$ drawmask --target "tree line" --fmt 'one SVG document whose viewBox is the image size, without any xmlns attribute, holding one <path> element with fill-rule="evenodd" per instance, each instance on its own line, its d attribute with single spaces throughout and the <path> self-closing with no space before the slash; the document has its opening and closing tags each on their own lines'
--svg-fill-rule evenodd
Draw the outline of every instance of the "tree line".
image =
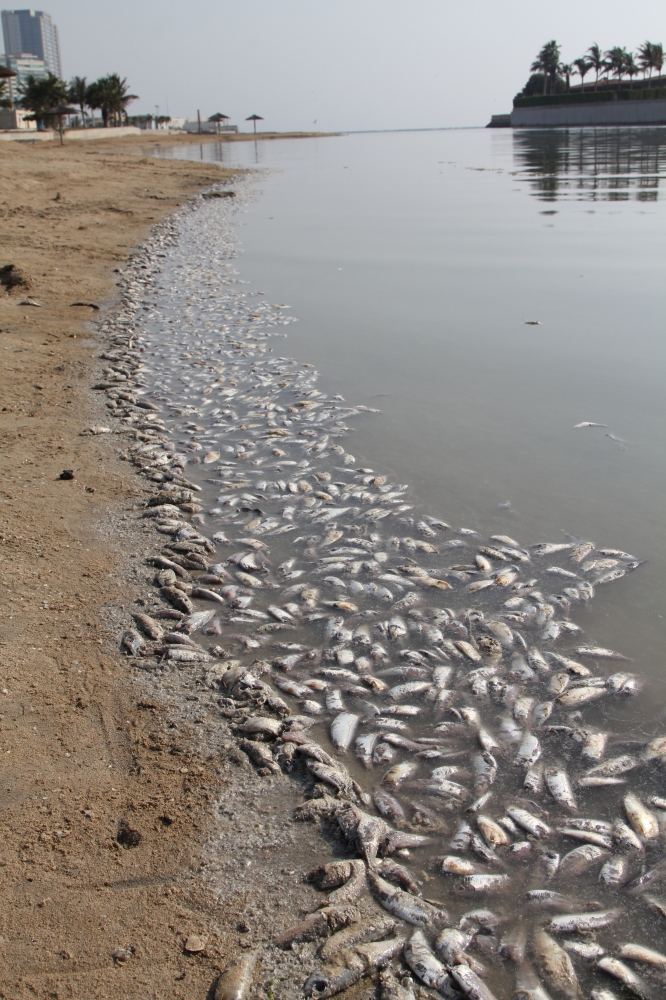
<svg viewBox="0 0 666 1000">
<path fill-rule="evenodd" d="M 99 110 L 102 116 L 104 127 L 120 125 L 127 120 L 127 106 L 139 96 L 129 93 L 129 84 L 116 73 L 109 74 L 89 83 L 85 77 L 74 76 L 69 84 L 49 72 L 44 78 L 28 75 L 25 81 L 19 87 L 19 106 L 32 112 L 31 118 L 43 124 L 49 124 L 53 118 L 53 108 L 75 105 L 80 110 L 83 127 L 86 127 L 86 109 L 92 111 Z M 5 99 L 1 103 L 7 106 L 9 102 Z"/>
<path fill-rule="evenodd" d="M 537 92 L 542 87 L 543 94 L 554 94 L 570 88 L 570 78 L 577 74 L 581 80 L 581 89 L 585 90 L 585 76 L 591 71 L 595 72 L 594 89 L 596 89 L 600 80 L 608 82 L 613 78 L 619 82 L 625 77 L 629 78 L 630 87 L 633 87 L 633 78 L 643 73 L 643 80 L 651 80 L 653 71 L 660 75 L 664 64 L 663 44 L 646 41 L 633 53 L 618 45 L 603 52 L 596 42 L 590 46 L 584 55 L 568 63 L 560 62 L 561 47 L 554 39 L 543 46 L 530 68 L 533 75 L 522 92 L 524 97 Z"/>
</svg>

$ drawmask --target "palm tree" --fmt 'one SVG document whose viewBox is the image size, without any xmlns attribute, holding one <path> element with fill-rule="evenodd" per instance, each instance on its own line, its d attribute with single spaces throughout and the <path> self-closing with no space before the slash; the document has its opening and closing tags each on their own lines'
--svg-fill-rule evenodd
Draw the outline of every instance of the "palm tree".
<svg viewBox="0 0 666 1000">
<path fill-rule="evenodd" d="M 637 75 L 640 71 L 640 68 L 636 62 L 633 53 L 626 53 L 624 72 L 630 77 L 630 89 L 633 89 L 633 77 Z"/>
<path fill-rule="evenodd" d="M 33 112 L 33 116 L 36 121 L 44 123 L 49 117 L 48 110 L 55 107 L 66 104 L 67 98 L 67 84 L 50 72 L 43 78 L 37 78 L 32 74 L 27 77 L 24 83 L 19 86 L 20 100 L 20 106 Z"/>
<path fill-rule="evenodd" d="M 80 108 L 83 127 L 86 127 L 85 109 L 86 105 L 87 81 L 85 77 L 74 76 L 70 82 L 68 93 L 68 100 L 75 104 Z"/>
<path fill-rule="evenodd" d="M 625 70 L 628 52 L 622 47 L 616 46 L 606 51 L 606 58 L 605 62 L 608 75 L 614 74 L 619 82 Z"/>
<path fill-rule="evenodd" d="M 664 62 L 664 52 L 662 43 L 652 43 L 652 67 L 656 70 L 658 74 L 660 77 Z"/>
<path fill-rule="evenodd" d="M 638 63 L 645 79 L 646 73 L 650 70 L 650 76 L 651 78 L 652 64 L 652 52 L 653 46 L 651 42 L 647 41 L 638 47 Z"/>
<path fill-rule="evenodd" d="M 565 78 L 566 84 L 566 90 L 569 91 L 570 89 L 570 78 L 574 71 L 573 64 L 562 63 L 558 68 L 559 73 Z"/>
<path fill-rule="evenodd" d="M 573 66 L 576 67 L 576 71 L 581 79 L 581 88 L 584 92 L 584 78 L 587 73 L 592 67 L 591 63 L 587 61 L 583 56 L 573 61 Z"/>
<path fill-rule="evenodd" d="M 121 79 L 118 74 L 114 73 L 101 78 L 89 85 L 86 92 L 86 102 L 90 108 L 101 110 L 104 127 L 108 127 L 110 121 L 114 123 L 122 123 L 123 114 L 127 118 L 126 107 L 132 101 L 138 99 L 138 95 L 129 94 L 126 79 Z"/>
<path fill-rule="evenodd" d="M 531 72 L 543 72 L 544 76 L 544 94 L 547 94 L 547 86 L 549 77 L 552 82 L 552 92 L 555 93 L 555 84 L 559 65 L 560 47 L 555 40 L 551 40 L 542 47 L 536 60 L 532 63 Z"/>
<path fill-rule="evenodd" d="M 605 66 L 604 58 L 600 48 L 597 43 L 593 43 L 587 50 L 590 56 L 589 65 L 595 72 L 595 84 L 594 88 L 596 91 L 600 72 L 604 70 Z"/>
</svg>

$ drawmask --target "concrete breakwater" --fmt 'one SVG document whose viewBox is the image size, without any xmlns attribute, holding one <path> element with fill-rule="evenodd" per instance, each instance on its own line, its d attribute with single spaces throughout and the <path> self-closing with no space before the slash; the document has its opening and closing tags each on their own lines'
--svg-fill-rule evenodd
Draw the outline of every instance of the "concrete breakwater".
<svg viewBox="0 0 666 1000">
<path fill-rule="evenodd" d="M 666 99 L 664 100 L 629 100 L 584 104 L 565 104 L 553 106 L 545 106 L 514 108 L 510 115 L 510 126 L 516 128 L 526 128 L 535 127 L 542 128 L 604 126 L 661 125 L 666 124 Z"/>
</svg>

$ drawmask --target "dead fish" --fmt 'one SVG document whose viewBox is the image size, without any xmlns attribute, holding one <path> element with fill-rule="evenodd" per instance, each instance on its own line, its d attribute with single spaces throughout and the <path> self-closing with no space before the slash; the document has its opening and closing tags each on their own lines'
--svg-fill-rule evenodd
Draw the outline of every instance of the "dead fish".
<svg viewBox="0 0 666 1000">
<path fill-rule="evenodd" d="M 423 932 L 419 930 L 413 933 L 409 940 L 405 943 L 404 954 L 405 962 L 418 978 L 428 987 L 442 991 L 451 980 L 445 967 L 433 953 Z"/>
<path fill-rule="evenodd" d="M 627 754 L 614 758 L 610 759 L 592 768 L 586 772 L 586 776 L 598 776 L 609 777 L 624 773 L 637 767 L 640 763 L 638 759 Z"/>
<path fill-rule="evenodd" d="M 666 955 L 633 943 L 628 943 L 623 945 L 618 954 L 621 959 L 624 958 L 634 961 L 641 962 L 655 966 L 666 966 Z"/>
<path fill-rule="evenodd" d="M 140 613 L 134 613 L 133 617 L 135 621 L 147 637 L 155 641 L 161 641 L 164 635 L 164 630 L 161 625 L 148 615 Z"/>
<path fill-rule="evenodd" d="M 125 631 L 122 636 L 121 644 L 131 655 L 137 657 L 147 654 L 148 650 L 144 640 L 138 632 L 130 629 Z"/>
<path fill-rule="evenodd" d="M 556 553 L 573 549 L 575 544 L 571 543 L 551 543 L 543 542 L 530 546 L 535 554 L 540 557 L 542 556 L 551 555 Z"/>
<path fill-rule="evenodd" d="M 404 809 L 397 799 L 392 796 L 382 789 L 376 788 L 373 793 L 373 802 L 379 813 L 385 818 L 396 824 L 404 823 L 407 817 Z"/>
<path fill-rule="evenodd" d="M 569 877 L 576 876 L 586 871 L 602 859 L 608 856 L 609 852 L 595 845 L 590 844 L 586 844 L 574 849 L 563 857 L 559 867 L 559 871 L 562 877 Z"/>
<path fill-rule="evenodd" d="M 583 994 L 573 966 L 568 955 L 557 943 L 554 939 L 543 930 L 539 928 L 533 938 L 533 947 L 538 967 L 547 984 L 558 995 L 569 1000 L 583 1000 Z"/>
<path fill-rule="evenodd" d="M 388 785 L 394 788 L 398 787 L 410 778 L 418 771 L 419 766 L 416 762 L 404 761 L 393 767 L 385 773 L 382 779 L 382 784 Z"/>
<path fill-rule="evenodd" d="M 438 865 L 441 874 L 469 875 L 481 872 L 480 866 L 472 862 L 454 855 L 438 857 L 433 859 Z"/>
<path fill-rule="evenodd" d="M 604 688 L 588 687 L 577 687 L 565 691 L 557 697 L 557 702 L 567 708 L 576 707 L 597 700 L 602 697 L 607 693 Z"/>
<path fill-rule="evenodd" d="M 496 1000 L 496 997 L 474 971 L 467 965 L 453 965 L 450 970 L 451 975 L 457 984 L 471 1000 Z"/>
<path fill-rule="evenodd" d="M 219 978 L 215 989 L 214 1000 L 245 1000 L 252 984 L 253 975 L 258 955 L 258 950 L 252 950 L 241 956 L 239 960 L 227 969 Z"/>
<path fill-rule="evenodd" d="M 538 738 L 529 732 L 525 732 L 513 765 L 519 766 L 532 767 L 539 759 L 541 755 L 541 747 Z"/>
<path fill-rule="evenodd" d="M 556 802 L 568 810 L 573 812 L 577 810 L 577 806 L 569 778 L 565 770 L 561 768 L 545 768 L 545 779 L 548 789 Z"/>
<path fill-rule="evenodd" d="M 396 928 L 396 922 L 388 916 L 377 916 L 377 917 L 357 922 L 335 933 L 325 941 L 319 950 L 320 957 L 325 960 L 330 959 L 336 952 L 364 942 L 380 940 L 385 937 Z"/>
<path fill-rule="evenodd" d="M 527 810 L 519 806 L 508 806 L 506 810 L 509 817 L 513 820 L 521 827 L 538 839 L 543 836 L 548 836 L 551 832 L 550 827 L 545 823 Z"/>
<path fill-rule="evenodd" d="M 369 869 L 368 874 L 368 881 L 373 894 L 383 907 L 395 916 L 413 925 L 429 925 L 444 922 L 447 918 L 446 912 L 423 900 L 418 898 L 403 890 L 392 885 Z"/>
<path fill-rule="evenodd" d="M 550 919 L 546 929 L 555 933 L 585 933 L 601 929 L 609 925 L 622 914 L 622 910 L 616 909 L 608 911 L 558 915 Z"/>
<path fill-rule="evenodd" d="M 552 1000 L 541 983 L 533 967 L 529 963 L 525 962 L 518 967 L 516 974 L 516 979 L 515 1000 Z"/>
<path fill-rule="evenodd" d="M 643 1000 L 651 1000 L 655 995 L 652 989 L 635 973 L 631 969 L 618 959 L 608 956 L 604 956 L 597 964 L 597 968 L 603 971 L 617 979 L 629 990 Z"/>
<path fill-rule="evenodd" d="M 601 647 L 580 646 L 576 648 L 576 653 L 580 656 L 591 658 L 616 660 L 630 662 L 629 658 L 615 651 Z"/>
<path fill-rule="evenodd" d="M 464 876 L 456 887 L 456 892 L 463 894 L 479 894 L 500 892 L 509 884 L 509 876 L 502 874 L 491 874 L 479 873 Z"/>
<path fill-rule="evenodd" d="M 655 816 L 647 809 L 636 795 L 629 793 L 623 800 L 624 808 L 630 823 L 635 831 L 642 840 L 649 841 L 657 839 L 659 835 L 659 825 Z"/>
<path fill-rule="evenodd" d="M 381 738 L 381 733 L 366 733 L 356 738 L 355 745 L 355 755 L 369 770 L 373 765 L 373 753 L 377 744 Z"/>
<path fill-rule="evenodd" d="M 621 886 L 626 882 L 629 864 L 629 857 L 625 854 L 619 854 L 606 861 L 600 870 L 599 881 L 608 886 L 614 888 Z"/>
<path fill-rule="evenodd" d="M 359 723 L 359 716 L 351 713 L 342 712 L 332 721 L 330 729 L 331 740 L 336 749 L 342 753 L 346 753 L 354 739 L 355 734 Z"/>
<path fill-rule="evenodd" d="M 503 828 L 497 823 L 489 817 L 479 813 L 476 818 L 477 824 L 488 846 L 494 849 L 499 846 L 504 846 L 509 844 L 510 840 Z"/>
</svg>

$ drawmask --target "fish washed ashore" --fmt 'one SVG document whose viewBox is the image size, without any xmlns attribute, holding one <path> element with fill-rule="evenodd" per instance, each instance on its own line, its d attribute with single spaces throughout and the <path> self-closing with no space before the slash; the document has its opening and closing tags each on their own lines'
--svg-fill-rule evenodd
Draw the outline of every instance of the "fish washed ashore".
<svg viewBox="0 0 666 1000">
<path fill-rule="evenodd" d="M 107 609 L 131 604 L 137 592 L 128 575 L 123 550 L 132 534 L 124 511 L 142 494 L 130 469 L 118 459 L 106 438 L 80 434 L 102 420 L 99 395 L 91 392 L 100 345 L 80 321 L 103 315 L 130 248 L 144 240 L 153 224 L 197 191 L 233 174 L 210 164 L 159 161 L 136 154 L 146 143 L 115 141 L 108 147 L 3 145 L 0 184 L 3 225 L 1 265 L 13 265 L 0 287 L 0 460 L 3 474 L 0 486 L 0 750 L 2 754 L 0 885 L 4 905 L 0 930 L 0 997 L 202 997 L 245 935 L 239 933 L 232 905 L 223 920 L 196 872 L 211 822 L 210 805 L 238 766 L 198 755 L 189 725 L 169 715 L 168 705 L 136 696 L 112 639 Z M 205 952 L 188 954 L 183 947 L 192 934 L 208 939 Z M 59 480 L 63 469 L 74 469 L 74 480 Z M 133 954 L 131 962 L 112 956 L 117 951 Z"/>
<path fill-rule="evenodd" d="M 72 712 L 86 712 L 105 678 L 133 695 L 103 722 L 107 754 L 99 761 L 99 742 L 88 747 L 99 769 L 124 752 L 124 791 L 114 773 L 108 788 L 106 851 L 127 871 L 98 883 L 88 919 L 96 928 L 114 919 L 102 960 L 61 947 L 15 995 L 82 995 L 83 981 L 98 995 L 256 997 L 326 996 L 377 988 L 383 1000 L 433 995 L 478 1000 L 561 997 L 606 1000 L 625 988 L 640 997 L 658 996 L 663 986 L 663 902 L 660 898 L 666 802 L 661 796 L 666 745 L 657 714 L 635 726 L 629 707 L 641 685 L 639 664 L 585 632 L 585 607 L 606 585 L 627 586 L 642 562 L 633 555 L 576 538 L 535 543 L 447 523 L 444 497 L 435 509 L 349 452 L 350 420 L 375 412 L 318 391 L 313 367 L 280 354 L 286 309 L 244 289 L 232 262 L 238 249 L 230 223 L 234 206 L 253 196 L 239 180 L 232 200 L 218 185 L 160 224 L 121 270 L 121 304 L 98 323 L 102 365 L 95 388 L 100 400 L 80 439 L 106 462 L 115 450 L 124 461 L 125 508 L 102 522 L 124 593 L 101 593 L 100 623 L 110 640 L 97 675 L 82 685 Z M 84 858 L 67 857 L 67 841 L 96 816 L 83 791 L 67 787 L 33 797 L 36 816 L 58 813 L 59 827 L 20 848 L 34 884 L 63 864 L 70 889 L 82 890 Z M 62 906 L 23 885 L 17 891 L 32 914 Z M 81 661 L 61 655 L 58 666 L 75 686 Z M 165 866 L 165 841 L 172 844 L 171 867 Z M 58 977 L 54 959 L 71 964 Z M 113 900 L 126 893 L 122 915 Z"/>
<path fill-rule="evenodd" d="M 632 554 L 579 538 L 535 542 L 448 524 L 445 509 L 425 507 L 408 487 L 361 463 L 347 448 L 351 419 L 378 412 L 318 391 L 315 368 L 279 353 L 286 308 L 240 287 L 229 200 L 210 192 L 161 225 L 130 264 L 122 306 L 102 324 L 107 365 L 95 389 L 106 396 L 110 423 L 89 428 L 92 435 L 123 429 L 127 439 L 120 456 L 137 467 L 147 494 L 132 515 L 143 539 L 134 554 L 143 590 L 132 612 L 119 617 L 117 638 L 136 670 L 136 684 L 198 726 L 201 755 L 235 761 L 247 777 L 229 784 L 214 806 L 220 824 L 206 846 L 201 875 L 225 916 L 253 873 L 264 878 L 262 903 L 246 901 L 236 961 L 215 986 L 216 1000 L 247 996 L 328 997 L 371 981 L 386 999 L 435 990 L 441 997 L 506 1000 L 509 996 L 612 997 L 611 981 L 641 997 L 659 996 L 666 958 L 658 948 L 666 905 L 660 898 L 666 806 L 662 793 L 666 742 L 657 718 L 636 723 L 628 709 L 642 682 L 632 658 L 585 633 L 585 607 L 608 585 L 626 586 L 642 562 Z M 238 183 L 236 205 L 252 195 Z"/>
</svg>

